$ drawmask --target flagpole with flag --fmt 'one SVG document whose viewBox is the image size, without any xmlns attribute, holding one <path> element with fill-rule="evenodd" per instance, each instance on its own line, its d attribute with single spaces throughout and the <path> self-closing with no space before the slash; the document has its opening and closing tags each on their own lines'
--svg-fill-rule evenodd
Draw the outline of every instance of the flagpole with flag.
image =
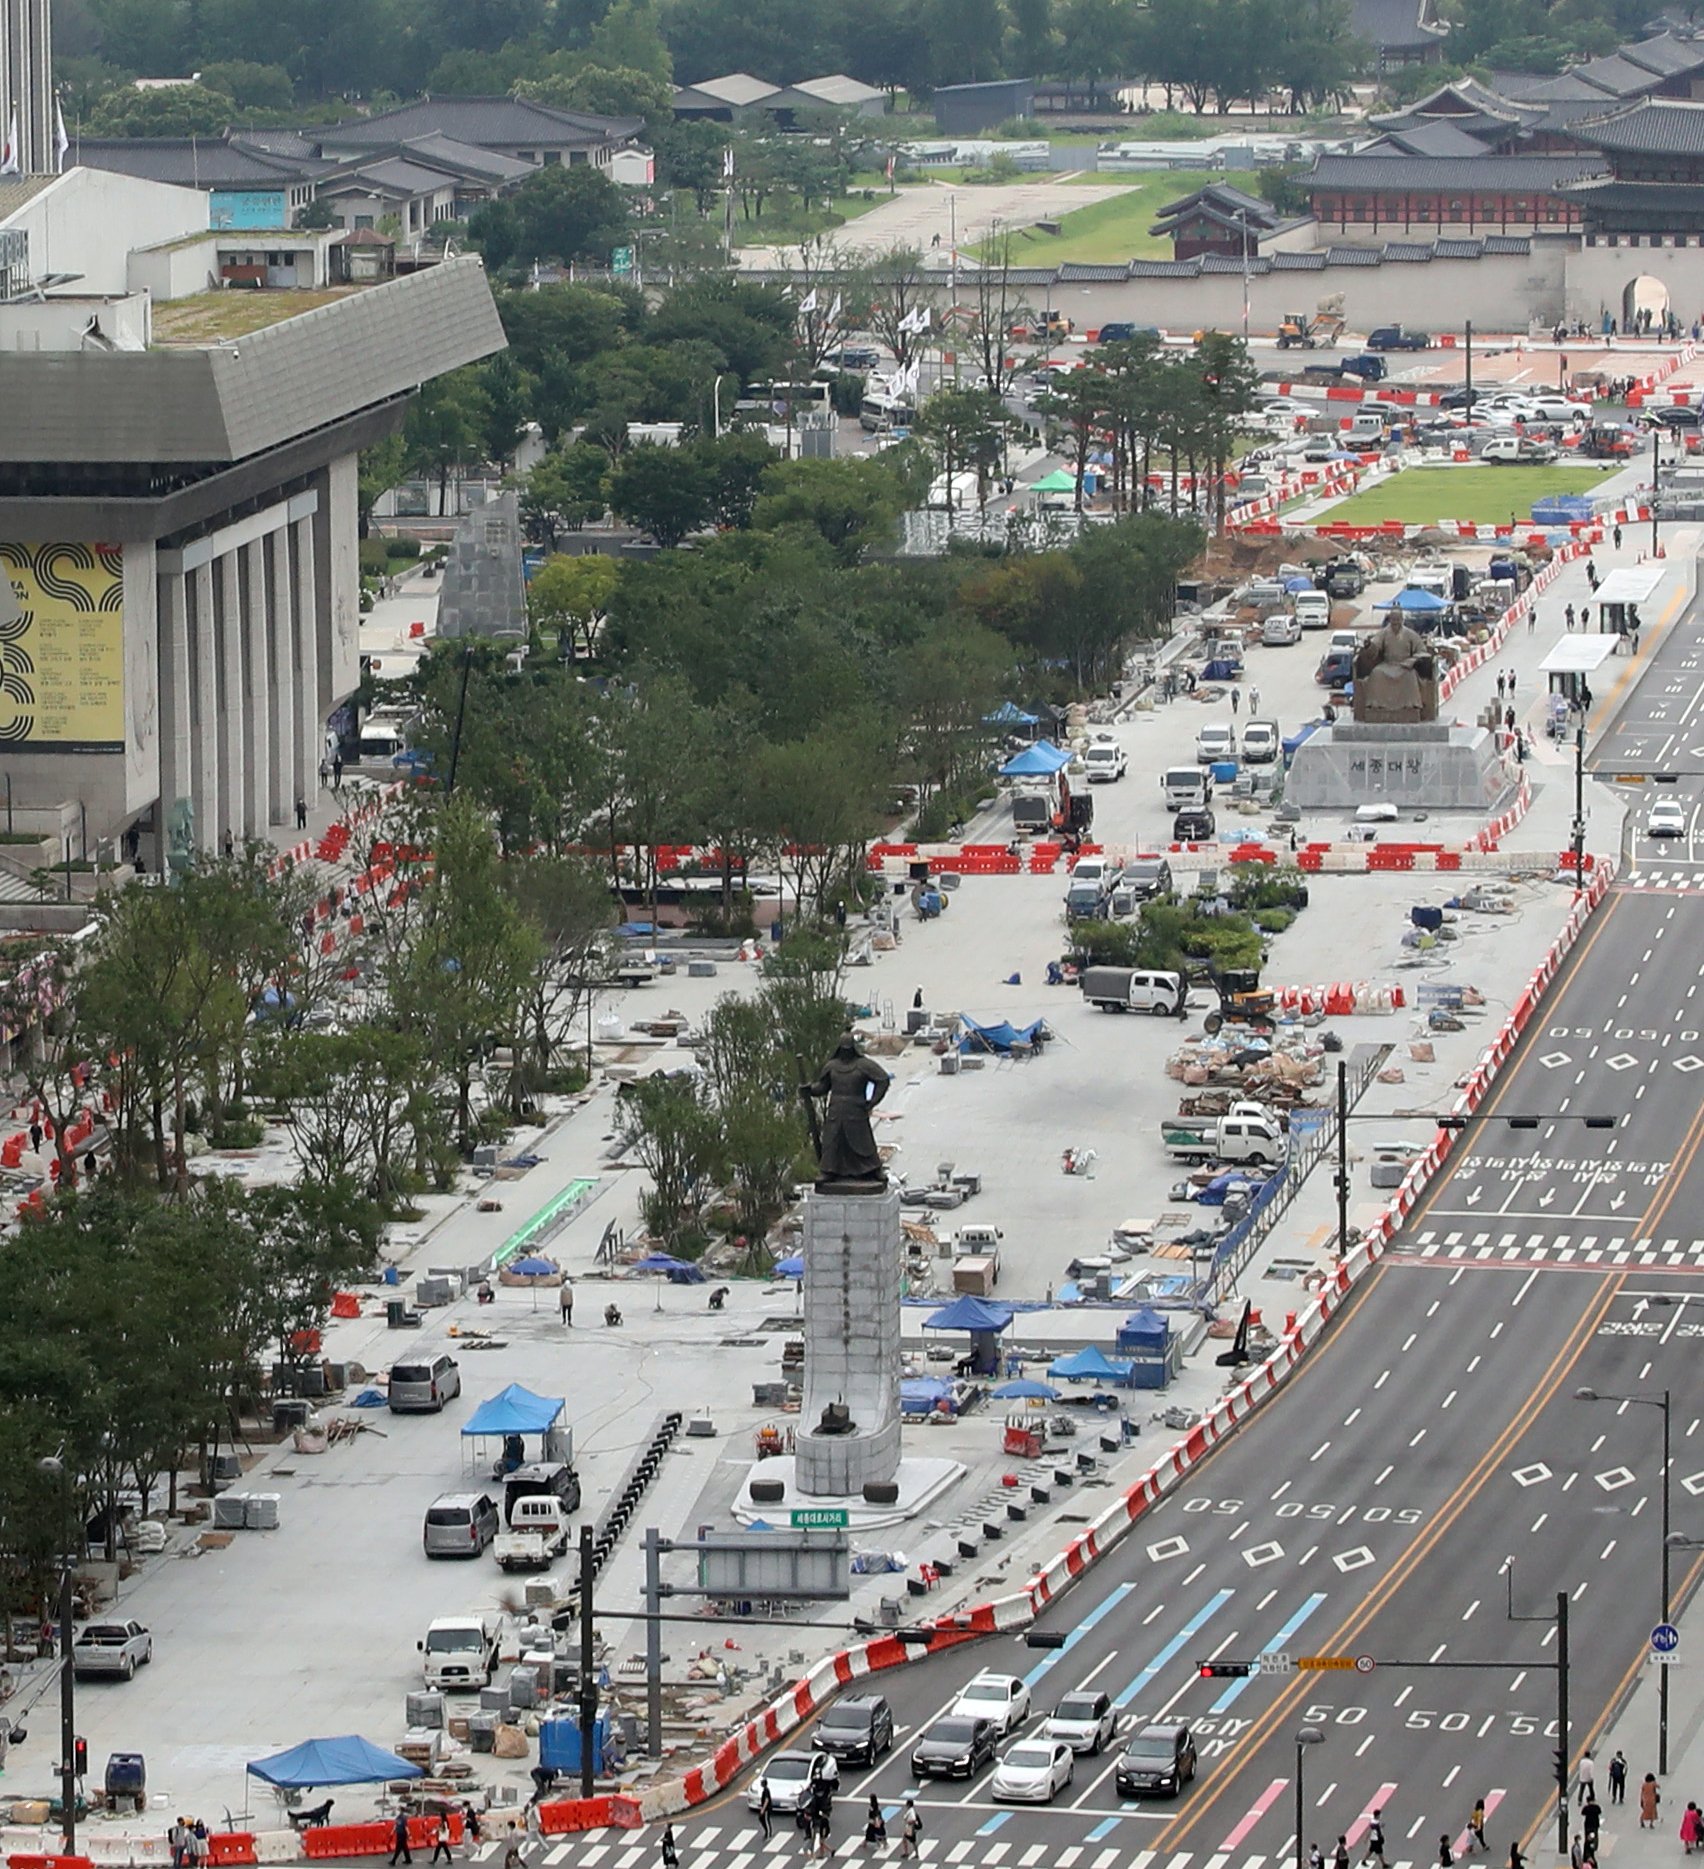
<svg viewBox="0 0 1704 1869">
<path fill-rule="evenodd" d="M 8 126 L 4 142 L 0 144 L 0 175 L 20 173 L 20 152 L 19 119 L 15 109 Z"/>
<path fill-rule="evenodd" d="M 735 151 L 731 145 L 725 147 L 723 158 L 724 202 L 724 239 L 725 257 L 731 261 L 733 221 L 733 200 L 735 169 Z"/>
<path fill-rule="evenodd" d="M 63 173 L 65 164 L 65 158 L 69 148 L 69 141 L 63 116 L 61 101 L 56 92 L 55 99 L 55 140 L 56 172 Z"/>
</svg>

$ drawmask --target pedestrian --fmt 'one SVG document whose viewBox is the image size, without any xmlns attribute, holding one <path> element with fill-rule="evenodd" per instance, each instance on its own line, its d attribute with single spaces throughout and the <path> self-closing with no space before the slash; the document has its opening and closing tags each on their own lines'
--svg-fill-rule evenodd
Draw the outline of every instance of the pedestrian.
<svg viewBox="0 0 1704 1869">
<path fill-rule="evenodd" d="M 1611 1803 L 1617 1805 L 1624 1804 L 1627 1773 L 1627 1764 L 1624 1753 L 1618 1748 L 1608 1765 L 1608 1784 Z"/>
<path fill-rule="evenodd" d="M 1452 1869 L 1455 1859 L 1449 1834 L 1445 1833 L 1440 1836 L 1439 1850 L 1437 1858 L 1438 1869 Z M 1580 1869 L 1576 1863 L 1573 1869 Z"/>
<path fill-rule="evenodd" d="M 1324 1861 L 1323 1853 L 1316 1842 L 1310 1846 L 1308 1860 L 1310 1869 L 1323 1869 Z"/>
<path fill-rule="evenodd" d="M 503 1861 L 502 1869 L 524 1869 L 525 1860 L 522 1842 L 522 1831 L 517 1827 L 512 1827 L 507 1840 Z"/>
<path fill-rule="evenodd" d="M 393 1846 L 389 1861 L 393 1869 L 400 1858 L 404 1863 L 412 1864 L 412 1855 L 409 1843 L 407 1815 L 399 1810 L 393 1821 Z"/>
<path fill-rule="evenodd" d="M 1622 543 L 1622 526 L 1618 523 L 1613 526 L 1612 536 L 1615 549 L 1621 549 Z"/>
<path fill-rule="evenodd" d="M 915 1859 L 918 1855 L 918 1843 L 922 1827 L 921 1820 L 912 1798 L 907 1796 L 902 1820 L 899 1859 Z"/>
<path fill-rule="evenodd" d="M 1526 1860 L 1519 1846 L 1518 1838 L 1511 1841 L 1508 1858 L 1507 1869 L 1526 1869 Z"/>
<path fill-rule="evenodd" d="M 1528 630 L 1529 636 L 1535 632 L 1538 618 L 1537 605 L 1532 605 L 1528 611 Z"/>
<path fill-rule="evenodd" d="M 864 1840 L 867 1845 L 877 1846 L 885 1843 L 887 1839 L 885 1820 L 877 1794 L 872 1792 L 870 1796 L 864 1832 Z"/>
<path fill-rule="evenodd" d="M 912 1004 L 913 1010 L 921 1010 L 924 1006 L 924 990 L 920 984 L 915 990 Z"/>
<path fill-rule="evenodd" d="M 1602 1810 L 1594 1792 L 1582 1809 L 1582 1825 L 1585 1847 L 1588 1853 L 1595 1855 L 1598 1847 L 1601 1828 Z"/>
<path fill-rule="evenodd" d="M 1647 1773 L 1642 1781 L 1639 1794 L 1640 1824 L 1641 1829 L 1654 1829 L 1657 1821 L 1661 1797 L 1660 1789 L 1653 1773 Z"/>
<path fill-rule="evenodd" d="M 766 1777 L 762 1783 L 757 1813 L 759 1826 L 766 1841 L 771 1840 L 773 1835 L 773 1800 L 769 1784 Z"/>
<path fill-rule="evenodd" d="M 209 1860 L 211 1852 L 210 1836 L 205 1822 L 198 1817 L 194 1822 L 190 1839 L 190 1853 L 195 1869 L 204 1869 Z"/>
<path fill-rule="evenodd" d="M 1684 1853 L 1690 1856 L 1704 1839 L 1704 1817 L 1695 1801 L 1689 1801 L 1681 1819 L 1679 1834 L 1684 1846 Z"/>
<path fill-rule="evenodd" d="M 541 1783 L 526 1808 L 524 1818 L 526 1841 L 529 1846 L 542 1843 L 543 1835 L 539 1803 L 547 1786 Z"/>
<path fill-rule="evenodd" d="M 1583 1869 L 1584 1855 L 1582 1840 L 1579 1833 L 1575 1832 L 1572 1837 L 1570 1851 L 1570 1869 Z"/>
<path fill-rule="evenodd" d="M 559 1310 L 564 1328 L 572 1328 L 574 1301 L 574 1290 L 571 1282 L 564 1274 L 559 1290 Z"/>
<path fill-rule="evenodd" d="M 1484 1832 L 1486 1817 L 1485 1798 L 1480 1796 L 1473 1807 L 1467 1823 L 1468 1840 L 1465 1847 L 1467 1853 L 1485 1853 L 1487 1848 Z"/>
<path fill-rule="evenodd" d="M 1249 704 L 1251 717 L 1258 715 L 1260 708 L 1260 689 L 1256 685 L 1251 687 Z"/>
<path fill-rule="evenodd" d="M 1496 686 L 1499 703 L 1503 702 L 1506 692 L 1506 674 L 1500 670 L 1497 675 Z"/>
<path fill-rule="evenodd" d="M 1512 706 L 1505 709 L 1505 728 L 1511 735 L 1514 733 L 1516 720 L 1515 711 Z"/>
<path fill-rule="evenodd" d="M 185 1846 L 188 1830 L 183 1818 L 179 1816 L 174 1819 L 168 1830 L 168 1841 L 173 1869 L 183 1869 Z"/>
<path fill-rule="evenodd" d="M 483 1840 L 483 1831 L 479 1816 L 472 1803 L 465 1800 L 460 1805 L 464 1826 L 464 1833 L 472 1846 L 478 1846 Z"/>
<path fill-rule="evenodd" d="M 1514 697 L 1517 684 L 1517 672 L 1511 669 L 1508 674 L 1508 694 L 1511 701 Z"/>
<path fill-rule="evenodd" d="M 440 1812 L 437 1821 L 433 1850 L 429 1861 L 434 1864 L 441 1859 L 447 1863 L 454 1861 L 451 1846 L 451 1823 L 447 1812 Z"/>
<path fill-rule="evenodd" d="M 812 1848 L 814 1833 L 814 1809 L 812 1795 L 802 1793 L 794 1807 L 794 1819 L 795 1827 L 809 1852 Z"/>
<path fill-rule="evenodd" d="M 1234 687 L 1231 690 L 1230 698 L 1234 716 L 1240 711 L 1240 690 Z"/>
<path fill-rule="evenodd" d="M 33 1120 L 30 1125 L 29 1132 L 32 1153 L 40 1154 L 44 1138 L 43 1126 L 39 1120 Z M 180 1819 L 180 1824 L 183 1828 L 187 1836 L 188 1826 L 185 1820 Z"/>
<path fill-rule="evenodd" d="M 1349 1869 L 1350 1860 L 1348 1847 L 1345 1835 L 1340 1834 L 1333 1853 L 1333 1869 Z"/>
<path fill-rule="evenodd" d="M 660 1844 L 662 1869 L 678 1869 L 679 1858 L 678 1848 L 671 1823 L 667 1823 Z"/>
<path fill-rule="evenodd" d="M 1566 630 L 1571 633 L 1575 626 L 1575 608 L 1570 602 L 1565 609 L 1565 622 Z"/>
<path fill-rule="evenodd" d="M 1368 1829 L 1366 1851 L 1362 1860 L 1363 1868 L 1376 1863 L 1379 1869 L 1387 1869 L 1385 1854 L 1385 1836 L 1382 1821 L 1382 1809 L 1376 1808 L 1372 1811 Z"/>
<path fill-rule="evenodd" d="M 228 859 L 233 858 L 235 853 L 235 841 L 233 832 L 228 827 L 223 834 L 222 844 L 224 856 Z"/>
<path fill-rule="evenodd" d="M 334 791 L 340 792 L 344 763 L 343 755 L 340 750 L 334 754 L 332 762 L 332 782 Z"/>
<path fill-rule="evenodd" d="M 319 778 L 322 789 L 330 782 L 331 770 L 329 759 L 322 757 L 319 767 Z"/>
<path fill-rule="evenodd" d="M 1588 1749 L 1584 1752 L 1577 1769 L 1577 1784 L 1581 1808 L 1595 1792 L 1595 1765 L 1592 1752 Z"/>
</svg>

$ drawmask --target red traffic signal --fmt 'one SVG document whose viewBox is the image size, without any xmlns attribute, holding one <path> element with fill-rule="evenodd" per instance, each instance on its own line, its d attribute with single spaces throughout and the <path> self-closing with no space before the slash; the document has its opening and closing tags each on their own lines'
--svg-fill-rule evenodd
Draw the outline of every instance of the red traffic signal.
<svg viewBox="0 0 1704 1869">
<path fill-rule="evenodd" d="M 1254 1664 L 1246 1662 L 1205 1661 L 1198 1664 L 1199 1678 L 1246 1678 L 1252 1676 L 1256 1671 Z"/>
</svg>

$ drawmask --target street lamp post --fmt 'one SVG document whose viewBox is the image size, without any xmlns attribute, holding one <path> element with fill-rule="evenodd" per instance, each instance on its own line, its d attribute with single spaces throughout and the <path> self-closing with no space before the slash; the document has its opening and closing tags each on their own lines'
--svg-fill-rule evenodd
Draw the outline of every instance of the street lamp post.
<svg viewBox="0 0 1704 1869">
<path fill-rule="evenodd" d="M 75 1551 L 72 1535 L 72 1498 L 70 1469 L 61 1455 L 48 1455 L 38 1459 L 39 1470 L 60 1480 L 62 1501 L 61 1534 L 67 1545 L 61 1554 L 58 1599 L 60 1669 L 61 1753 L 60 1772 L 64 1852 L 68 1857 L 76 1854 L 76 1754 L 75 1681 L 72 1650 L 74 1635 L 73 1626 Z"/>
<path fill-rule="evenodd" d="M 1658 517 L 1658 505 L 1660 474 L 1660 442 L 1663 428 L 1657 423 L 1653 428 L 1653 480 L 1651 496 L 1651 552 L 1653 558 L 1657 557 L 1659 550 Z"/>
<path fill-rule="evenodd" d="M 1583 799 L 1584 760 L 1586 733 L 1585 714 L 1582 709 L 1576 730 L 1575 743 L 1575 799 L 1572 844 L 1576 891 L 1583 889 L 1584 838 L 1585 830 Z"/>
<path fill-rule="evenodd" d="M 1325 1734 L 1319 1727 L 1304 1725 L 1298 1728 L 1294 1736 L 1296 1750 L 1295 1803 L 1295 1844 L 1294 1859 L 1295 1869 L 1306 1869 L 1304 1766 L 1306 1748 L 1324 1743 Z"/>
<path fill-rule="evenodd" d="M 1660 1620 L 1666 1624 L 1671 1619 L 1670 1553 L 1671 1549 L 1671 1395 L 1668 1389 L 1663 1390 L 1660 1397 L 1601 1393 L 1590 1387 L 1576 1389 L 1576 1399 L 1638 1405 L 1659 1409 L 1662 1419 L 1661 1501 Z M 1668 1772 L 1669 1704 L 1669 1665 L 1666 1659 L 1659 1664 L 1659 1773 L 1666 1776 Z"/>
</svg>

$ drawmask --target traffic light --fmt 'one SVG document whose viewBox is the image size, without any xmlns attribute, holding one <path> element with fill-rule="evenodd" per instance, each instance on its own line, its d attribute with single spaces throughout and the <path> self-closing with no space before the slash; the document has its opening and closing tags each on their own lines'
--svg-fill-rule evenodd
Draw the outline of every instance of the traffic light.
<svg viewBox="0 0 1704 1869">
<path fill-rule="evenodd" d="M 86 1739 L 79 1736 L 74 1739 L 73 1756 L 74 1775 L 80 1779 L 86 1777 L 88 1768 L 88 1745 Z"/>
<path fill-rule="evenodd" d="M 1200 1678 L 1248 1678 L 1256 1672 L 1255 1664 L 1247 1662 L 1204 1661 L 1197 1665 Z"/>
<path fill-rule="evenodd" d="M 1556 1784 L 1565 1796 L 1568 1782 L 1568 1775 L 1567 1755 L 1564 1747 L 1558 1745 L 1553 1751 L 1553 1773 Z"/>
</svg>

